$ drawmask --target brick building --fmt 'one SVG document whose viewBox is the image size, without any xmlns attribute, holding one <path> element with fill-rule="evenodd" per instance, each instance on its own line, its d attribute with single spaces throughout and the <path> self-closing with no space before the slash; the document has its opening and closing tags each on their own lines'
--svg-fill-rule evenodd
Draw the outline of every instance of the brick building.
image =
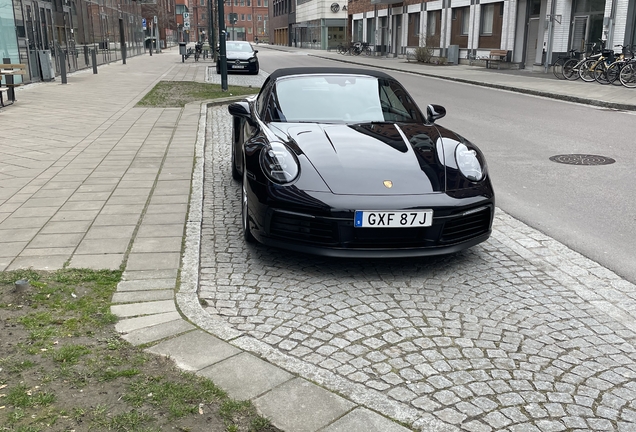
<svg viewBox="0 0 636 432">
<path fill-rule="evenodd" d="M 270 0 L 225 0 L 224 7 L 227 36 L 227 40 L 234 40 L 268 42 L 269 38 L 268 23 L 269 25 L 269 6 Z"/>
</svg>

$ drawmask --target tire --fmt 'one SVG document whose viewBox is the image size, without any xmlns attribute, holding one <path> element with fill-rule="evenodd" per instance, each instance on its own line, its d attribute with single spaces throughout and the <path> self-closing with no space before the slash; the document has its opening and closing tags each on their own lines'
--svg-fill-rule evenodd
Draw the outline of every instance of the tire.
<svg viewBox="0 0 636 432">
<path fill-rule="evenodd" d="M 558 58 L 553 65 L 553 73 L 557 79 L 559 79 L 564 80 L 565 78 L 563 71 L 563 67 L 565 62 L 565 58 Z"/>
<path fill-rule="evenodd" d="M 368 46 L 364 48 L 364 54 L 367 56 L 371 56 L 372 52 L 370 47 Z"/>
<path fill-rule="evenodd" d="M 255 239 L 252 234 L 249 225 L 249 206 L 246 188 L 247 188 L 247 181 L 246 170 L 244 167 L 243 172 L 243 180 L 241 190 L 241 221 L 244 239 L 246 243 L 254 243 Z"/>
<path fill-rule="evenodd" d="M 594 78 L 599 84 L 606 85 L 610 83 L 608 79 L 607 73 L 608 67 L 607 63 L 604 61 L 600 61 L 594 69 Z"/>
<path fill-rule="evenodd" d="M 621 70 L 625 63 L 623 62 L 614 62 L 608 67 L 607 72 L 607 78 L 609 82 L 610 83 L 614 85 L 621 85 L 619 78 Z"/>
<path fill-rule="evenodd" d="M 624 66 L 621 70 L 619 77 L 620 81 L 622 85 L 628 88 L 636 88 L 636 62 L 630 62 Z"/>
<path fill-rule="evenodd" d="M 231 168 L 232 178 L 235 180 L 240 181 L 242 178 L 241 172 L 237 169 L 236 164 L 236 146 L 234 142 L 234 140 L 235 134 L 233 129 L 232 137 L 231 160 Z"/>
<path fill-rule="evenodd" d="M 579 76 L 583 81 L 587 82 L 591 82 L 595 80 L 593 67 L 597 60 L 593 59 L 589 59 L 584 61 L 579 68 Z"/>
<path fill-rule="evenodd" d="M 579 61 L 575 59 L 568 59 L 563 65 L 563 74 L 565 79 L 574 81 L 575 80 L 579 79 L 579 76 L 577 68 L 576 70 L 575 68 Z"/>
</svg>

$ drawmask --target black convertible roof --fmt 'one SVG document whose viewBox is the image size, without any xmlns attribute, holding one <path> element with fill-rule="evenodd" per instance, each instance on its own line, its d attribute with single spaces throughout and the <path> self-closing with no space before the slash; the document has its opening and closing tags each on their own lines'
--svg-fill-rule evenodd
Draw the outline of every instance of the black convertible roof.
<svg viewBox="0 0 636 432">
<path fill-rule="evenodd" d="M 281 77 L 295 75 L 322 74 L 347 74 L 364 75 L 386 79 L 394 79 L 386 73 L 377 70 L 357 68 L 327 67 L 295 67 L 293 68 L 280 68 L 271 73 L 268 78 L 274 80 Z"/>
</svg>

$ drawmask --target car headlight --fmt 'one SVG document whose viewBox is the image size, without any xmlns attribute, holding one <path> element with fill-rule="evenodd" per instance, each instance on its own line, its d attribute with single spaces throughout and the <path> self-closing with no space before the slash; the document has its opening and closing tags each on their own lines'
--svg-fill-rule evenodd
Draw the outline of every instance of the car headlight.
<svg viewBox="0 0 636 432">
<path fill-rule="evenodd" d="M 300 169 L 298 160 L 295 154 L 285 145 L 279 142 L 274 142 L 265 146 L 261 152 L 260 157 L 260 164 L 265 175 L 274 183 L 283 184 L 291 183 L 298 177 Z"/>
<path fill-rule="evenodd" d="M 459 143 L 455 149 L 455 158 L 458 167 L 463 176 L 472 181 L 481 181 L 484 177 L 485 171 L 477 156 L 477 152 L 475 150 L 469 149 L 465 144 Z"/>
<path fill-rule="evenodd" d="M 256 57 L 252 57 L 254 58 L 250 58 L 249 61 L 251 63 L 253 63 L 257 61 Z"/>
</svg>

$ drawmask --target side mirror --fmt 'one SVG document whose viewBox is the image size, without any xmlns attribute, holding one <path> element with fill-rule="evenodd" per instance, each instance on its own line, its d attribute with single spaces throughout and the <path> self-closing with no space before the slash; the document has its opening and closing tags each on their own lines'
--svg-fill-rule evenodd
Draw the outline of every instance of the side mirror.
<svg viewBox="0 0 636 432">
<path fill-rule="evenodd" d="M 254 121 L 252 119 L 249 103 L 245 101 L 238 102 L 232 103 L 228 106 L 228 110 L 231 115 L 245 120 L 249 122 L 249 124 L 254 125 Z"/>
<path fill-rule="evenodd" d="M 258 53 L 258 50 L 254 50 L 254 53 Z"/>
<path fill-rule="evenodd" d="M 431 123 L 433 123 L 437 120 L 441 119 L 442 118 L 446 115 L 446 111 L 444 107 L 440 105 L 433 104 L 429 104 L 427 107 L 427 121 Z"/>
</svg>

